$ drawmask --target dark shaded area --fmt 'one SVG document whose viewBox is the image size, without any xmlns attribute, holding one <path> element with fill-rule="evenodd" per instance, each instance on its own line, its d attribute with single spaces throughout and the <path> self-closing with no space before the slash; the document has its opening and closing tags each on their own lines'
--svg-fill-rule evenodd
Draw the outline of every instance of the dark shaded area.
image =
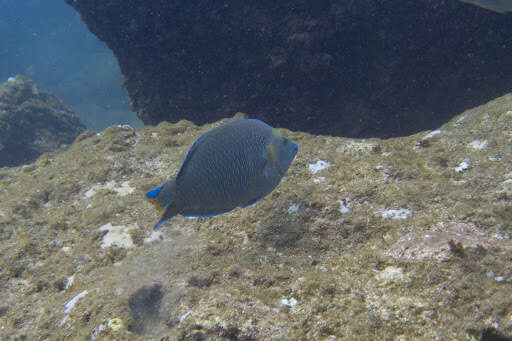
<svg viewBox="0 0 512 341">
<path fill-rule="evenodd" d="M 31 80 L 22 76 L 11 77 L 6 83 L 0 85 L 0 167 L 7 166 L 15 166 L 32 161 L 45 152 L 56 150 L 63 144 L 70 144 L 86 128 L 67 106 L 50 93 L 40 90 L 36 84 Z"/>
<path fill-rule="evenodd" d="M 264 120 L 272 125 L 318 133 L 356 137 L 405 135 L 425 129 L 435 128 L 455 114 L 512 91 L 512 61 L 511 57 L 512 15 L 501 15 L 454 0 L 420 0 L 416 1 L 380 0 L 283 1 L 251 0 L 239 3 L 214 0 L 187 1 L 97 0 L 65 0 L 78 11 L 90 30 L 110 47 L 118 59 L 132 107 L 146 124 L 187 119 L 199 123 L 214 121 L 241 111 Z"/>
<path fill-rule="evenodd" d="M 271 246 L 278 249 L 289 247 L 296 247 L 300 241 L 308 231 L 307 226 L 290 221 L 281 221 L 266 227 L 262 231 L 258 231 L 259 238 L 261 242 L 261 246 L 264 248 Z"/>
<path fill-rule="evenodd" d="M 142 334 L 150 332 L 155 325 L 159 323 L 159 312 L 162 300 L 164 295 L 161 284 L 156 283 L 150 286 L 143 286 L 132 294 L 129 299 L 129 305 L 133 319 L 133 323 L 130 327 L 130 330 L 138 334 Z"/>
<path fill-rule="evenodd" d="M 480 339 L 482 341 L 511 341 L 512 337 L 510 336 L 506 336 L 502 335 L 492 328 L 486 328 L 482 333 L 482 335 Z"/>
<path fill-rule="evenodd" d="M 189 278 L 187 282 L 189 286 L 194 286 L 200 288 L 206 288 L 210 286 L 214 281 L 215 279 L 215 274 L 213 273 L 201 272 L 200 273 L 192 274 Z"/>
</svg>

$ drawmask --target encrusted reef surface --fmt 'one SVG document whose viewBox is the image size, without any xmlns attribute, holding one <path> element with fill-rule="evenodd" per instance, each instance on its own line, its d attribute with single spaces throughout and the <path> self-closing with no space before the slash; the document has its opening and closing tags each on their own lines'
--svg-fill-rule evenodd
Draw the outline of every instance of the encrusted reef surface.
<svg viewBox="0 0 512 341">
<path fill-rule="evenodd" d="M 198 124 L 215 121 L 240 111 L 255 115 L 271 124 L 301 131 L 347 137 L 388 137 L 416 133 L 425 129 L 433 129 L 450 119 L 452 115 L 507 93 L 512 89 L 512 63 L 510 57 L 510 38 L 512 34 L 512 16 L 495 13 L 457 0 L 330 0 L 326 1 L 268 0 L 251 0 L 240 2 L 230 2 L 215 0 L 152 0 L 65 0 L 78 11 L 91 32 L 109 46 L 118 59 L 132 107 L 144 123 L 153 125 L 165 120 L 173 122 L 186 119 Z"/>
<path fill-rule="evenodd" d="M 512 336 L 512 242 L 510 234 L 512 217 L 512 95 L 507 95 L 459 115 L 436 130 L 401 138 L 360 140 L 285 131 L 300 147 L 298 155 L 279 187 L 256 205 L 211 218 L 174 217 L 157 232 L 151 230 L 159 215 L 144 199 L 145 192 L 175 175 L 189 146 L 198 136 L 220 122 L 199 127 L 187 121 L 134 130 L 126 126 L 113 126 L 98 134 L 86 131 L 64 152 L 42 154 L 33 164 L 0 170 L 0 338 L 25 337 L 30 340 L 149 340 L 478 340 L 484 332 Z"/>
<path fill-rule="evenodd" d="M 78 135 L 84 131 L 85 127 L 67 106 L 53 95 L 40 89 L 33 81 L 25 77 L 19 75 L 14 77 L 10 77 L 7 82 L 0 85 L 0 166 L 14 166 L 33 161 L 44 152 L 53 151 L 59 148 L 64 144 L 70 144 Z"/>
</svg>

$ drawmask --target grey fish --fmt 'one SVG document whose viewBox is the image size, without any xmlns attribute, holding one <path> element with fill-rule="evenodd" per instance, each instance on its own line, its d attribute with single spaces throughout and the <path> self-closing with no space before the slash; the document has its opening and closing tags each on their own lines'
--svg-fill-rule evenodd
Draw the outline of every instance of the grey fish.
<svg viewBox="0 0 512 341">
<path fill-rule="evenodd" d="M 253 119 L 240 119 L 219 126 L 200 136 L 192 145 L 180 168 L 176 177 L 161 186 L 146 193 L 147 199 L 162 213 L 161 220 L 154 226 L 155 230 L 166 220 L 178 214 L 199 217 L 212 216 L 228 212 L 237 207 L 244 207 L 252 205 L 267 195 L 279 184 L 292 162 L 298 150 L 298 145 L 286 137 L 278 130 L 259 120 Z"/>
</svg>

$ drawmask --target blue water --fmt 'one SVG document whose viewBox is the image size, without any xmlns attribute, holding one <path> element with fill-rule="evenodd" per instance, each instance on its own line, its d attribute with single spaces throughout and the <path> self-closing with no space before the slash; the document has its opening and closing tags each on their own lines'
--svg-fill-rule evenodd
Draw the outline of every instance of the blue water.
<svg viewBox="0 0 512 341">
<path fill-rule="evenodd" d="M 121 77 L 117 62 L 111 51 L 89 31 L 76 12 L 62 0 L 0 0 L 0 82 L 5 82 L 7 78 L 16 74 L 22 74 L 36 81 L 41 89 L 52 93 L 73 109 L 75 113 L 89 129 L 99 131 L 112 124 L 129 124 L 133 126 L 141 126 L 135 113 L 131 112 L 126 94 L 121 87 Z"/>
</svg>

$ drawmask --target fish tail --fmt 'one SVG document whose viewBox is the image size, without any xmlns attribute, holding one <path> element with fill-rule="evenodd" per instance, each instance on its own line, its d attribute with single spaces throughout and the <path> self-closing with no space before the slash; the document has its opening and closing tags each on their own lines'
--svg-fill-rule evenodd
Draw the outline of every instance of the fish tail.
<svg viewBox="0 0 512 341">
<path fill-rule="evenodd" d="M 173 205 L 176 192 L 176 180 L 171 180 L 160 186 L 146 193 L 146 199 L 162 214 L 160 219 L 158 223 L 154 226 L 154 231 L 164 222 L 170 218 L 178 214 L 178 211 L 174 204 Z"/>
</svg>

